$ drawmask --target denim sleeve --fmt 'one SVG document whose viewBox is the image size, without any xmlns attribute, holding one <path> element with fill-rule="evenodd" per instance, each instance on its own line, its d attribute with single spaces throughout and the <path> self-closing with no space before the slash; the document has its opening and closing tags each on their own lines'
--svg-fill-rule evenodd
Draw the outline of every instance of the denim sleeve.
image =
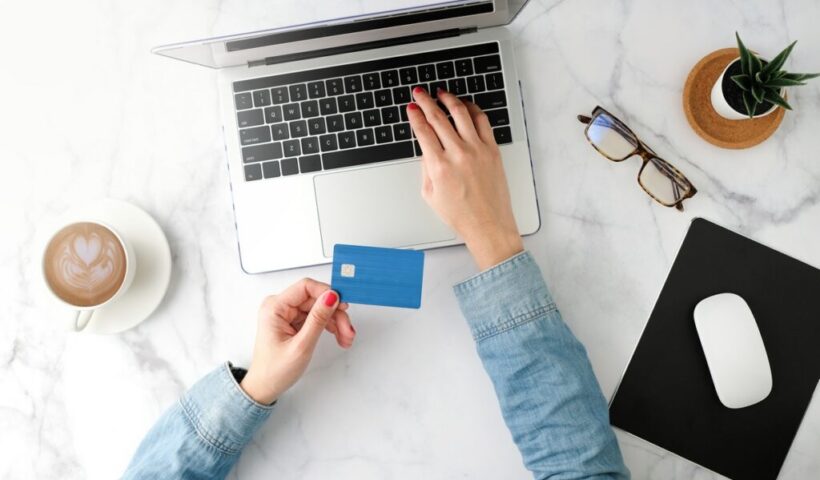
<svg viewBox="0 0 820 480">
<path fill-rule="evenodd" d="M 250 398 L 240 387 L 233 373 L 237 372 L 240 380 L 246 371 L 232 368 L 231 363 L 225 363 L 195 384 L 177 403 L 164 413 L 142 441 L 124 475 L 123 479 L 223 479 L 238 459 L 243 448 L 269 416 L 273 406 L 261 405 Z"/>
<path fill-rule="evenodd" d="M 522 455 L 525 465 L 537 479 L 563 480 L 576 479 L 629 479 L 615 436 L 609 424 L 607 405 L 593 372 L 584 348 L 564 323 L 531 254 L 523 252 L 455 286 L 454 290 L 476 343 L 478 353 L 495 388 L 504 419 Z"/>
</svg>

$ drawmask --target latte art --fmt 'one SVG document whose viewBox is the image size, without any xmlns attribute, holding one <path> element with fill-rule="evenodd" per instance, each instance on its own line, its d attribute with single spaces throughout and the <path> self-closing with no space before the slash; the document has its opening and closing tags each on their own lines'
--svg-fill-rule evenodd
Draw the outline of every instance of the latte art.
<svg viewBox="0 0 820 480">
<path fill-rule="evenodd" d="M 122 245 L 114 233 L 100 224 L 86 222 L 73 224 L 64 228 L 53 237 L 46 250 L 44 258 L 44 271 L 47 282 L 55 294 L 65 301 L 75 306 L 86 307 L 102 304 L 115 295 L 124 281 L 126 270 L 126 255 Z"/>
</svg>

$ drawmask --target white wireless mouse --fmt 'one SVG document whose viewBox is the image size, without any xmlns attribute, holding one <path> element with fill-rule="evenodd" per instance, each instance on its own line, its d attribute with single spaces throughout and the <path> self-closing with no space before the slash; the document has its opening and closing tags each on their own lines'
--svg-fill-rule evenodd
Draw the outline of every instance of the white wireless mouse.
<svg viewBox="0 0 820 480">
<path fill-rule="evenodd" d="M 758 403 L 768 396 L 772 388 L 772 376 L 767 354 L 755 319 L 748 305 L 742 297 L 732 293 L 721 293 L 703 299 L 695 306 L 694 319 L 700 341 L 717 394 L 722 404 L 729 408 L 736 409 L 745 407 Z"/>
</svg>

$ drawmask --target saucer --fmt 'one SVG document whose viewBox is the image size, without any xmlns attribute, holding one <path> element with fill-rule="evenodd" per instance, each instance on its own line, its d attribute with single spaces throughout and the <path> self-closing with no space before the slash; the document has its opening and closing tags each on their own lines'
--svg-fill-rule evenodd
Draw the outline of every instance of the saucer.
<svg viewBox="0 0 820 480">
<path fill-rule="evenodd" d="M 711 53 L 699 61 L 690 71 L 683 90 L 683 104 L 686 117 L 690 125 L 701 138 L 716 146 L 729 149 L 743 149 L 752 147 L 766 140 L 777 130 L 785 115 L 785 110 L 779 107 L 772 114 L 754 119 L 738 120 L 729 120 L 719 116 L 712 106 L 710 97 L 712 87 L 728 64 L 739 56 L 737 48 L 724 48 Z"/>
<path fill-rule="evenodd" d="M 91 320 L 82 332 L 105 334 L 119 333 L 134 327 L 149 317 L 160 304 L 169 285 L 172 264 L 170 248 L 166 237 L 159 225 L 147 212 L 127 202 L 113 199 L 106 199 L 72 209 L 54 221 L 55 225 L 62 225 L 82 220 L 95 220 L 111 226 L 131 244 L 137 260 L 137 267 L 134 278 L 128 290 L 115 300 L 95 311 Z M 53 299 L 55 319 L 65 318 L 65 326 L 70 325 L 74 311 Z"/>
</svg>

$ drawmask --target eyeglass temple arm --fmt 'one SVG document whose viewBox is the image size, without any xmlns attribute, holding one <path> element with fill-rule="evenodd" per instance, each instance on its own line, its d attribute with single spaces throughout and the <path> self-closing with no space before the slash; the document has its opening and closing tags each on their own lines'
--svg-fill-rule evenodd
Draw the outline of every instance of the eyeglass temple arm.
<svg viewBox="0 0 820 480">
<path fill-rule="evenodd" d="M 591 117 L 590 117 L 583 115 L 577 115 L 577 118 L 581 123 L 588 124 L 592 121 Z"/>
</svg>

